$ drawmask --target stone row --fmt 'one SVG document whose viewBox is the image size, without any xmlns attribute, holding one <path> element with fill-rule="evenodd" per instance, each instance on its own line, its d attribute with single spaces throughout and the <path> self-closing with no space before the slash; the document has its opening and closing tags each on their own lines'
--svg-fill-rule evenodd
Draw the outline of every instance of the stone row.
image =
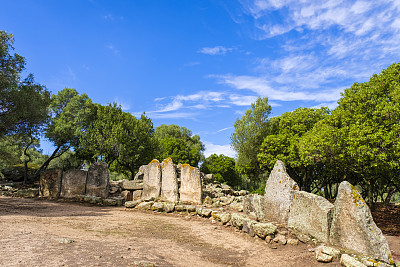
<svg viewBox="0 0 400 267">
<path fill-rule="evenodd" d="M 199 169 L 186 164 L 181 165 L 179 169 L 180 173 L 180 187 L 179 187 L 177 171 L 175 166 L 171 158 L 167 158 L 160 164 L 158 160 L 155 159 L 147 165 L 141 167 L 139 173 L 135 176 L 135 180 L 140 179 L 136 177 L 143 177 L 143 191 L 141 199 L 146 200 L 160 198 L 163 200 L 173 202 L 190 202 L 198 204 L 202 204 L 202 186 Z"/>
<path fill-rule="evenodd" d="M 334 204 L 320 196 L 299 190 L 297 183 L 287 174 L 284 164 L 278 160 L 275 165 L 267 181 L 264 196 L 255 195 L 251 195 L 245 198 L 244 203 L 244 209 L 246 213 L 253 217 L 286 225 L 291 228 L 300 232 L 305 233 L 322 242 L 335 246 L 373 257 L 375 259 L 391 264 L 393 264 L 392 256 L 386 239 L 374 222 L 369 208 L 355 187 L 346 181 L 344 181 L 339 185 L 337 197 Z"/>
<path fill-rule="evenodd" d="M 64 172 L 60 169 L 52 169 L 42 172 L 40 177 L 39 196 L 43 197 L 54 198 L 62 197 L 65 198 L 73 198 L 79 195 L 85 195 L 102 198 L 106 199 L 109 195 L 109 178 L 108 165 L 103 162 L 98 162 L 91 165 L 88 171 L 80 170 L 69 170 Z"/>
</svg>

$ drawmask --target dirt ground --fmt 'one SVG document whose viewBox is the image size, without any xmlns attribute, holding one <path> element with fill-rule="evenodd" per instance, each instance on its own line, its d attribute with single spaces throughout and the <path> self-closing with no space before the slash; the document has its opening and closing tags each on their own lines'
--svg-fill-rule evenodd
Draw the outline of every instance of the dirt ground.
<svg viewBox="0 0 400 267">
<path fill-rule="evenodd" d="M 340 266 L 338 262 L 326 264 L 315 262 L 314 253 L 308 251 L 309 247 L 303 243 L 297 246 L 278 246 L 274 249 L 270 247 L 262 240 L 237 231 L 233 228 L 214 224 L 209 220 L 195 216 L 146 212 L 126 209 L 122 207 L 102 207 L 62 202 L 0 197 L 0 266 L 144 266 L 144 263 L 152 263 L 157 266 Z M 392 250 L 396 249 L 395 256 L 400 256 L 400 237 L 388 238 Z M 73 240 L 72 244 L 67 242 Z"/>
</svg>

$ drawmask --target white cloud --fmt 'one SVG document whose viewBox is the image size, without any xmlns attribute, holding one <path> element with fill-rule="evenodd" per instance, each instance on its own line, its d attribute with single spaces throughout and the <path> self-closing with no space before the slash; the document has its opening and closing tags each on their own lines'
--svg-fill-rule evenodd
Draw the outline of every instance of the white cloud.
<svg viewBox="0 0 400 267">
<path fill-rule="evenodd" d="M 224 55 L 228 52 L 230 52 L 234 50 L 234 48 L 229 48 L 222 46 L 217 46 L 213 47 L 206 47 L 202 48 L 197 52 L 200 53 L 201 53 L 209 55 Z"/>
<path fill-rule="evenodd" d="M 204 154 L 207 158 L 208 157 L 212 154 L 222 154 L 226 156 L 233 157 L 235 157 L 236 153 L 232 149 L 230 145 L 229 144 L 225 145 L 217 145 L 207 141 L 203 141 L 205 148 Z"/>
<path fill-rule="evenodd" d="M 124 111 L 130 110 L 131 106 L 127 103 L 125 101 L 121 101 L 117 96 L 114 100 L 115 103 L 116 101 L 117 105 L 121 106 L 121 109 Z"/>
<path fill-rule="evenodd" d="M 221 132 L 232 129 L 233 128 L 235 127 L 227 127 L 222 129 L 221 129 L 217 131 L 217 133 Z"/>
</svg>

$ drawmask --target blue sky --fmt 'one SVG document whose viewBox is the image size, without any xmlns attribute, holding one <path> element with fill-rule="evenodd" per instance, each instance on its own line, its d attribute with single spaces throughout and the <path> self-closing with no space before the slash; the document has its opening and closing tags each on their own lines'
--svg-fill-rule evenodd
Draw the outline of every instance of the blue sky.
<svg viewBox="0 0 400 267">
<path fill-rule="evenodd" d="M 105 104 L 116 101 L 127 112 L 138 115 L 145 111 L 156 127 L 162 124 L 175 124 L 189 128 L 195 134 L 199 134 L 206 147 L 206 155 L 217 153 L 235 156 L 229 145 L 234 123 L 258 96 L 269 97 L 273 117 L 300 107 L 314 107 L 327 106 L 334 109 L 341 92 L 355 82 L 364 82 L 373 74 L 395 62 L 399 62 L 400 52 L 400 0 L 365 1 L 315 0 L 304 1 L 294 0 L 137 0 L 125 1 L 77 0 L 73 1 L 33 0 L 0 0 L 0 29 L 14 34 L 16 52 L 27 58 L 26 72 L 34 74 L 36 79 L 54 93 L 66 87 L 75 88 L 81 93 L 87 93 L 94 102 Z M 51 148 L 44 143 L 44 152 L 49 153 Z"/>
</svg>

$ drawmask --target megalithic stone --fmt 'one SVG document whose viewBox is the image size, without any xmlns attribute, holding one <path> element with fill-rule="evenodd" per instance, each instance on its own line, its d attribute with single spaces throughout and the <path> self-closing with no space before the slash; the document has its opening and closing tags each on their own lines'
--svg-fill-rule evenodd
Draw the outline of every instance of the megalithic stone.
<svg viewBox="0 0 400 267">
<path fill-rule="evenodd" d="M 87 179 L 87 171 L 81 170 L 68 170 L 63 173 L 63 176 L 61 190 L 61 197 L 68 198 L 72 198 L 78 195 L 83 195 L 85 194 Z"/>
<path fill-rule="evenodd" d="M 177 202 L 179 198 L 178 192 L 178 188 L 177 173 L 175 167 L 171 158 L 166 158 L 161 164 L 162 172 L 161 193 L 161 198 L 166 201 L 175 202 Z"/>
<path fill-rule="evenodd" d="M 104 162 L 96 162 L 89 167 L 86 186 L 86 195 L 94 196 L 96 197 L 107 198 L 109 195 L 109 177 L 108 164 Z"/>
<path fill-rule="evenodd" d="M 43 197 L 56 198 L 60 196 L 62 177 L 62 170 L 60 169 L 49 169 L 47 170 L 42 172 L 40 176 L 40 184 L 39 195 Z"/>
<path fill-rule="evenodd" d="M 393 264 L 393 259 L 386 239 L 381 230 L 376 225 L 374 221 L 369 208 L 357 190 L 348 181 L 344 181 L 339 184 L 337 199 L 335 200 L 333 218 L 330 233 L 330 243 L 333 245 L 358 252 L 372 257 L 378 260 Z"/>
<path fill-rule="evenodd" d="M 144 172 L 143 181 L 143 190 L 141 199 L 148 200 L 152 198 L 156 198 L 160 196 L 161 188 L 161 166 L 158 160 L 154 158 L 147 166 L 147 168 L 143 168 Z"/>
<path fill-rule="evenodd" d="M 192 167 L 188 164 L 183 164 L 181 167 L 181 176 L 180 199 L 182 201 L 191 202 L 199 204 L 203 203 L 202 202 L 202 186 L 200 177 L 200 173 L 198 168 Z"/>
<path fill-rule="evenodd" d="M 288 226 L 300 232 L 308 234 L 325 243 L 329 243 L 329 233 L 334 209 L 334 205 L 332 204 L 326 199 L 320 196 L 310 193 L 302 191 L 295 191 L 289 214 Z"/>
<path fill-rule="evenodd" d="M 292 200 L 293 200 L 294 192 L 299 190 L 297 183 L 287 174 L 285 166 L 282 161 L 278 160 L 275 165 L 266 183 L 264 198 L 264 214 L 266 219 L 280 223 L 287 223 L 289 215 L 290 207 Z"/>
</svg>

